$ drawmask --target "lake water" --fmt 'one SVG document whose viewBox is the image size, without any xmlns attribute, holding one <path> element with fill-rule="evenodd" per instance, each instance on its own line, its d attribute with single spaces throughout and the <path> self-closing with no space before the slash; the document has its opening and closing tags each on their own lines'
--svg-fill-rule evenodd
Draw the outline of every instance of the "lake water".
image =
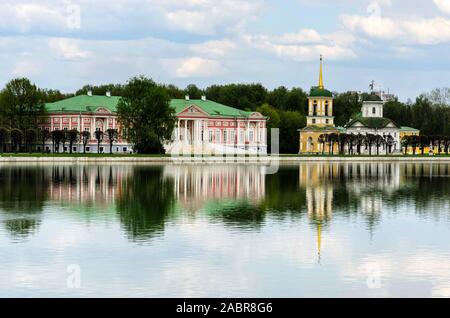
<svg viewBox="0 0 450 318">
<path fill-rule="evenodd" d="M 277 174 L 265 174 L 266 167 L 258 165 L 129 165 L 123 164 L 101 165 L 4 165 L 0 167 L 0 297 L 318 297 L 391 297 L 398 296 L 450 297 L 450 164 L 362 163 L 313 163 L 281 166 Z"/>
</svg>

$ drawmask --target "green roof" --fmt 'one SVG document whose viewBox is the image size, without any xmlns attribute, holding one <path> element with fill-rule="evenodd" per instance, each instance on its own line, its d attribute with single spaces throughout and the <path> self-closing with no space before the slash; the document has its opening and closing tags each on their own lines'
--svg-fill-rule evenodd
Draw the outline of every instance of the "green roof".
<svg viewBox="0 0 450 318">
<path fill-rule="evenodd" d="M 402 132 L 408 132 L 410 131 L 419 132 L 420 130 L 413 128 L 405 126 L 403 127 L 401 127 L 400 130 Z"/>
<path fill-rule="evenodd" d="M 379 96 L 374 93 L 370 93 L 372 94 L 365 94 L 363 97 L 363 101 L 369 101 L 382 102 L 382 100 Z"/>
<path fill-rule="evenodd" d="M 312 87 L 310 91 L 310 97 L 333 97 L 333 95 L 331 91 L 324 89 L 322 89 L 318 87 Z"/>
<path fill-rule="evenodd" d="M 179 99 L 171 100 L 170 105 L 175 109 L 176 113 L 180 113 L 187 108 L 194 105 L 200 108 L 210 116 L 215 117 L 213 116 L 222 117 L 250 117 L 252 114 L 252 112 L 241 111 L 241 110 L 234 108 L 218 103 L 208 100 L 193 100 Z"/>
<path fill-rule="evenodd" d="M 306 127 L 297 131 L 314 132 L 321 132 L 332 131 L 339 132 L 340 130 L 341 129 L 334 127 L 336 126 L 308 126 Z"/>
<path fill-rule="evenodd" d="M 381 117 L 361 117 L 359 116 L 349 122 L 346 126 L 346 128 L 350 128 L 351 127 L 357 122 L 358 122 L 362 123 L 365 127 L 375 129 L 379 129 L 387 127 L 391 122 L 395 127 L 399 127 L 398 126 L 395 122 L 390 119 Z"/>
<path fill-rule="evenodd" d="M 106 108 L 112 112 L 116 112 L 120 97 L 114 96 L 109 97 L 107 96 L 96 96 L 80 95 L 52 103 L 48 103 L 45 105 L 48 112 L 52 113 L 57 112 L 94 112 L 100 108 Z M 200 108 L 210 116 L 213 117 L 249 117 L 254 113 L 244 111 L 211 101 L 197 100 L 174 99 L 170 101 L 170 106 L 175 109 L 176 113 L 180 113 L 181 112 L 190 106 L 194 105 Z"/>
<path fill-rule="evenodd" d="M 59 101 L 52 103 L 47 103 L 45 106 L 48 112 L 95 112 L 99 108 L 106 108 L 112 112 L 116 112 L 118 103 L 121 97 L 113 96 L 109 97 L 105 96 L 96 96 L 80 95 L 73 97 L 69 98 Z"/>
</svg>

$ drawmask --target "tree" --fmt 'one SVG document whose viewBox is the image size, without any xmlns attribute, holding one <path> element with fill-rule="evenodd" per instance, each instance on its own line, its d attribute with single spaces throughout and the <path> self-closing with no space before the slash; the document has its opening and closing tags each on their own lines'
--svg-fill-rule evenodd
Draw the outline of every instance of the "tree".
<svg viewBox="0 0 450 318">
<path fill-rule="evenodd" d="M 369 152 L 370 157 L 372 154 L 372 148 L 376 141 L 377 137 L 376 135 L 371 134 L 367 134 L 365 137 L 366 151 L 368 148 Z"/>
<path fill-rule="evenodd" d="M 411 138 L 409 140 L 410 144 L 411 148 L 412 146 L 413 151 L 413 155 L 417 154 L 416 153 L 416 150 L 420 142 L 420 136 L 417 136 L 413 135 L 409 137 Z"/>
<path fill-rule="evenodd" d="M 334 146 L 337 141 L 338 143 L 339 138 L 338 134 L 334 133 L 333 133 L 329 135 L 328 138 L 329 147 L 330 155 L 334 155 Z"/>
<path fill-rule="evenodd" d="M 38 139 L 40 140 L 42 147 L 42 151 L 44 154 L 45 150 L 45 146 L 47 141 L 51 139 L 51 134 L 48 130 L 44 129 L 40 129 L 39 131 L 38 129 Z"/>
<path fill-rule="evenodd" d="M 450 149 L 450 138 L 449 136 L 445 136 L 443 140 L 444 151 L 448 156 Z"/>
<path fill-rule="evenodd" d="M 127 139 L 134 144 L 134 149 L 140 153 L 154 153 L 161 154 L 165 152 L 163 144 L 171 139 L 174 128 L 176 123 L 175 110 L 169 106 L 169 97 L 164 87 L 156 84 L 153 80 L 143 77 L 135 77 L 129 81 L 119 102 L 117 110 L 119 120 L 122 126 L 127 132 Z"/>
<path fill-rule="evenodd" d="M 338 135 L 338 143 L 339 153 L 340 155 L 344 155 L 345 153 L 345 147 L 347 143 L 348 137 L 350 135 L 344 134 L 346 133 L 342 133 Z"/>
<path fill-rule="evenodd" d="M 425 148 L 430 146 L 430 140 L 428 136 L 422 135 L 419 139 L 419 143 L 421 151 L 421 153 L 423 156 L 425 152 Z"/>
<path fill-rule="evenodd" d="M 16 128 L 11 130 L 11 136 L 12 148 L 16 153 L 19 152 L 23 141 L 23 137 L 24 135 L 22 131 Z"/>
<path fill-rule="evenodd" d="M 326 134 L 321 134 L 318 139 L 318 141 L 322 146 L 322 155 L 324 155 L 325 151 L 325 146 L 328 141 L 328 135 Z"/>
<path fill-rule="evenodd" d="M 384 145 L 385 141 L 384 137 L 380 135 L 376 135 L 374 141 L 375 146 L 376 148 L 377 154 L 378 156 L 380 154 L 379 149 L 380 151 L 380 147 L 382 147 Z"/>
<path fill-rule="evenodd" d="M 60 130 L 56 130 L 51 132 L 51 136 L 53 147 L 53 151 L 57 153 L 59 153 L 59 150 L 61 142 L 63 138 L 64 132 Z"/>
<path fill-rule="evenodd" d="M 357 151 L 358 155 L 361 155 L 361 151 L 363 144 L 364 146 L 365 140 L 365 136 L 361 134 L 359 134 L 355 136 L 355 143 L 357 147 Z"/>
<path fill-rule="evenodd" d="M 100 146 L 103 140 L 104 134 L 104 132 L 100 130 L 96 130 L 94 134 L 95 138 L 97 141 L 97 153 L 100 154 Z"/>
<path fill-rule="evenodd" d="M 79 133 L 77 129 L 73 129 L 67 132 L 67 138 L 69 142 L 70 154 L 74 153 L 73 152 L 73 145 L 78 142 L 79 138 Z"/>
<path fill-rule="evenodd" d="M 402 137 L 401 141 L 401 145 L 404 149 L 404 154 L 407 155 L 409 146 L 411 145 L 411 136 L 406 136 Z"/>
<path fill-rule="evenodd" d="M 390 135 L 386 135 L 385 138 L 385 142 L 384 142 L 386 146 L 386 155 L 392 153 L 392 148 L 395 142 L 394 138 Z"/>
<path fill-rule="evenodd" d="M 10 137 L 10 132 L 7 128 L 3 127 L 0 127 L 0 153 L 3 153 L 5 150 L 5 145 L 8 141 Z"/>
<path fill-rule="evenodd" d="M 108 140 L 110 145 L 110 154 L 113 154 L 113 146 L 114 142 L 116 142 L 118 138 L 119 134 L 117 129 L 109 129 L 106 131 Z"/>
<path fill-rule="evenodd" d="M 361 111 L 362 103 L 358 93 L 350 92 L 338 94 L 333 102 L 333 106 L 335 118 L 335 122 L 337 126 L 344 126 L 348 123 L 349 119 L 357 115 Z"/>
<path fill-rule="evenodd" d="M 267 141 L 268 149 L 271 149 L 271 137 L 272 129 L 275 129 L 280 127 L 281 119 L 279 111 L 270 105 L 268 104 L 263 104 L 263 105 L 257 108 L 257 111 L 268 118 L 267 125 L 268 132 L 267 133 Z"/>
<path fill-rule="evenodd" d="M 298 129 L 305 126 L 306 122 L 306 118 L 297 112 L 289 111 L 282 111 L 280 114 L 281 123 L 280 124 L 280 152 L 288 154 L 297 154 L 299 150 L 298 148 L 299 142 L 299 136 Z"/>
<path fill-rule="evenodd" d="M 356 140 L 356 136 L 353 134 L 348 134 L 346 140 L 347 145 L 348 149 L 348 153 L 349 155 L 353 155 L 354 153 L 354 144 Z"/>
<path fill-rule="evenodd" d="M 27 151 L 31 153 L 32 152 L 33 144 L 35 143 L 37 135 L 37 133 L 35 129 L 29 128 L 31 129 L 27 129 L 24 136 L 26 148 Z"/>
<path fill-rule="evenodd" d="M 25 132 L 29 129 L 38 129 L 39 120 L 46 115 L 44 104 L 44 100 L 42 92 L 26 78 L 18 78 L 20 79 L 15 79 L 6 84 L 5 88 L 0 92 L 0 116 L 7 127 Z"/>
<path fill-rule="evenodd" d="M 86 148 L 89 141 L 91 137 L 91 133 L 88 131 L 84 131 L 81 133 L 83 145 L 83 152 L 85 155 L 86 151 Z"/>
<path fill-rule="evenodd" d="M 66 146 L 65 146 L 68 140 L 68 131 L 66 130 L 61 130 L 60 132 L 61 142 L 63 149 L 63 153 L 67 152 L 66 151 Z"/>
</svg>

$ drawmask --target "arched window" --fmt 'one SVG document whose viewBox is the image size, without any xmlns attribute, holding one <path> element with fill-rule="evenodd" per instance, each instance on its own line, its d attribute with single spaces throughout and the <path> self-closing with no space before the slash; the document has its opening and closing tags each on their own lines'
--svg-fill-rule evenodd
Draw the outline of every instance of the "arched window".
<svg viewBox="0 0 450 318">
<path fill-rule="evenodd" d="M 376 113 L 376 108 L 374 107 L 373 106 L 372 111 L 373 115 L 377 114 Z"/>
<path fill-rule="evenodd" d="M 325 116 L 330 116 L 329 111 L 329 101 L 326 101 L 325 104 Z"/>
<path fill-rule="evenodd" d="M 317 116 L 317 111 L 318 103 L 319 102 L 315 101 L 313 103 L 313 116 Z"/>
</svg>

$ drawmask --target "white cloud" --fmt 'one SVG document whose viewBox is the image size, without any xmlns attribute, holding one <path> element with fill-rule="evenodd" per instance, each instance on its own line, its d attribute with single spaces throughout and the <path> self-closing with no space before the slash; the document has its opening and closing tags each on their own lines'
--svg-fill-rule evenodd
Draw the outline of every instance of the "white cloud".
<svg viewBox="0 0 450 318">
<path fill-rule="evenodd" d="M 204 43 L 191 45 L 190 48 L 192 52 L 205 56 L 218 57 L 225 57 L 230 55 L 236 48 L 236 43 L 228 39 L 218 40 L 209 41 Z"/>
<path fill-rule="evenodd" d="M 352 50 L 350 45 L 353 41 L 353 37 L 347 34 L 339 33 L 320 35 L 317 31 L 307 29 L 294 33 L 287 33 L 277 37 L 262 35 L 256 36 L 248 35 L 244 36 L 244 41 L 249 45 L 267 52 L 274 54 L 279 57 L 301 62 L 316 60 L 321 53 L 331 60 L 351 59 L 357 57 L 356 53 Z"/>
<path fill-rule="evenodd" d="M 407 19 L 398 19 L 379 17 L 352 15 L 344 15 L 340 17 L 343 25 L 351 31 L 357 33 L 362 34 L 371 38 L 395 41 L 399 44 L 409 44 L 430 45 L 450 42 L 450 20 L 442 17 L 438 17 L 427 19 L 423 18 Z"/>
<path fill-rule="evenodd" d="M 56 38 L 54 39 L 50 39 L 49 44 L 50 49 L 56 53 L 58 57 L 63 59 L 72 61 L 77 60 L 84 59 L 92 55 L 92 53 L 87 51 L 83 51 L 79 48 L 79 44 L 77 40 L 70 39 L 64 38 Z"/>
<path fill-rule="evenodd" d="M 178 59 L 163 59 L 162 62 L 166 69 L 171 72 L 174 76 L 178 78 L 203 77 L 210 77 L 218 75 L 226 71 L 226 70 L 218 61 L 210 59 L 206 59 L 198 57 L 188 57 L 190 58 Z"/>
<path fill-rule="evenodd" d="M 13 76 L 24 77 L 28 77 L 33 76 L 40 73 L 42 69 L 42 64 L 38 60 L 30 59 L 25 59 L 23 60 L 19 60 L 15 65 L 13 71 L 12 69 L 12 74 Z"/>
<path fill-rule="evenodd" d="M 434 0 L 434 2 L 439 9 L 440 10 L 445 13 L 448 14 L 450 14 L 450 0 Z"/>
</svg>

